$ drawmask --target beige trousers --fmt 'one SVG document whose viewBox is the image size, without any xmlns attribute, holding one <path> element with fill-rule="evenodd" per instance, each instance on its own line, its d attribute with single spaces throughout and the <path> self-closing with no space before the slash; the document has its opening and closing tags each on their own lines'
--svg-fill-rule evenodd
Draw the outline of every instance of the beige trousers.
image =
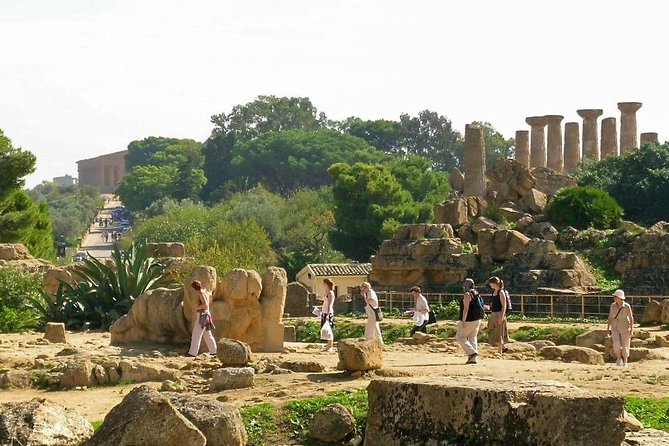
<svg viewBox="0 0 669 446">
<path fill-rule="evenodd" d="M 465 322 L 459 321 L 456 336 L 457 341 L 458 341 L 467 355 L 477 354 L 478 348 L 477 341 L 477 337 L 481 321 L 477 320 L 478 321 Z"/>
</svg>

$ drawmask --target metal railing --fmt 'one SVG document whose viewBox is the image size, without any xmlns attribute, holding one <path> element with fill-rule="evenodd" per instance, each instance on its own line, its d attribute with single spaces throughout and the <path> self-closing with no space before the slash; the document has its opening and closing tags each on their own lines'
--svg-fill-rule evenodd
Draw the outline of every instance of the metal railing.
<svg viewBox="0 0 669 446">
<path fill-rule="evenodd" d="M 607 318 L 610 306 L 613 300 L 611 295 L 551 294 L 511 294 L 513 314 L 529 317 L 591 318 Z M 393 291 L 377 291 L 380 305 L 384 310 L 396 309 L 402 311 L 411 310 L 414 306 L 414 300 L 410 293 Z M 661 296 L 626 296 L 626 301 L 631 305 L 636 318 L 640 319 L 646 305 L 652 300 L 660 301 L 669 298 L 669 296 Z M 460 299 L 462 293 L 423 293 L 430 305 L 446 305 L 452 301 Z M 490 295 L 482 294 L 485 303 L 490 304 Z"/>
</svg>

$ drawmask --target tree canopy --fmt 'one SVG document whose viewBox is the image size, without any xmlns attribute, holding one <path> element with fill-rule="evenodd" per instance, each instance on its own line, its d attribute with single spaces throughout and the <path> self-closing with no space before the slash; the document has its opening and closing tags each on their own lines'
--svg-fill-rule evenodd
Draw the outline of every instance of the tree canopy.
<svg viewBox="0 0 669 446">
<path fill-rule="evenodd" d="M 622 207 L 627 218 L 640 223 L 651 224 L 661 220 L 669 221 L 669 208 L 663 205 L 669 196 L 669 143 L 660 144 L 650 143 L 637 150 L 631 151 L 620 157 L 608 157 L 598 162 L 587 163 L 578 177 L 580 185 L 591 186 L 603 189 L 611 195 Z"/>
<path fill-rule="evenodd" d="M 32 153 L 13 146 L 10 139 L 6 137 L 0 128 L 0 201 L 15 189 L 23 187 L 24 183 L 23 177 L 33 172 L 35 169 L 36 158 Z"/>
</svg>

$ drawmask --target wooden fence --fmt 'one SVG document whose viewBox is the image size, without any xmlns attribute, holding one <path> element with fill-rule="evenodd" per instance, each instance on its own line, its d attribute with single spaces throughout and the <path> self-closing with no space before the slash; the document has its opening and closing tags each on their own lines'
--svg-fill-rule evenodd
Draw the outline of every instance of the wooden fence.
<svg viewBox="0 0 669 446">
<path fill-rule="evenodd" d="M 513 310 L 513 314 L 531 317 L 595 318 L 607 318 L 610 306 L 613 301 L 612 295 L 548 294 L 512 294 L 511 297 Z M 396 309 L 402 311 L 411 310 L 414 306 L 414 300 L 410 293 L 393 291 L 377 291 L 380 305 L 384 310 Z M 669 298 L 669 296 L 626 296 L 626 300 L 632 307 L 636 319 L 640 320 L 646 304 L 653 300 L 661 300 Z M 443 293 L 423 293 L 430 305 L 445 305 L 454 300 L 458 300 L 463 294 Z M 483 294 L 485 303 L 490 303 L 490 295 Z"/>
</svg>

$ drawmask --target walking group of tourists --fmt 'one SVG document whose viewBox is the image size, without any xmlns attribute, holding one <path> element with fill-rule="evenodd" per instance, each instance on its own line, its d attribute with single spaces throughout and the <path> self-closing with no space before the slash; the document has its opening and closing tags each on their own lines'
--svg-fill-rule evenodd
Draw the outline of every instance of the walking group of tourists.
<svg viewBox="0 0 669 446">
<path fill-rule="evenodd" d="M 466 278 L 463 283 L 463 294 L 459 301 L 459 316 L 456 334 L 456 339 L 467 355 L 466 364 L 476 364 L 478 356 L 478 334 L 483 320 L 486 316 L 486 311 L 490 312 L 487 328 L 489 336 L 489 343 L 497 348 L 500 355 L 508 351 L 507 316 L 512 307 L 510 295 L 499 277 L 493 276 L 487 282 L 491 290 L 490 304 L 485 304 L 483 298 L 476 289 L 474 279 Z M 616 290 L 613 294 L 614 301 L 610 307 L 607 326 L 607 330 L 612 339 L 617 367 L 627 367 L 634 320 L 631 306 L 626 301 L 624 290 Z M 194 281 L 191 285 L 198 297 L 191 344 L 187 356 L 197 356 L 203 336 L 211 354 L 216 354 L 216 345 L 210 330 L 214 328 L 209 308 L 212 293 L 203 289 L 200 282 Z M 334 305 L 335 297 L 333 280 L 327 278 L 323 280 L 324 289 L 323 302 L 320 308 L 314 307 L 314 314 L 320 317 L 320 338 L 327 342 L 322 351 L 329 352 L 334 350 L 334 332 L 335 328 Z M 378 338 L 383 344 L 382 336 L 379 324 L 383 317 L 378 298 L 370 283 L 364 281 L 359 288 L 364 301 L 367 319 L 364 336 L 368 339 Z M 418 285 L 410 289 L 414 302 L 414 309 L 405 313 L 413 319 L 412 336 L 417 332 L 427 333 L 427 325 L 437 321 Z"/>
</svg>

